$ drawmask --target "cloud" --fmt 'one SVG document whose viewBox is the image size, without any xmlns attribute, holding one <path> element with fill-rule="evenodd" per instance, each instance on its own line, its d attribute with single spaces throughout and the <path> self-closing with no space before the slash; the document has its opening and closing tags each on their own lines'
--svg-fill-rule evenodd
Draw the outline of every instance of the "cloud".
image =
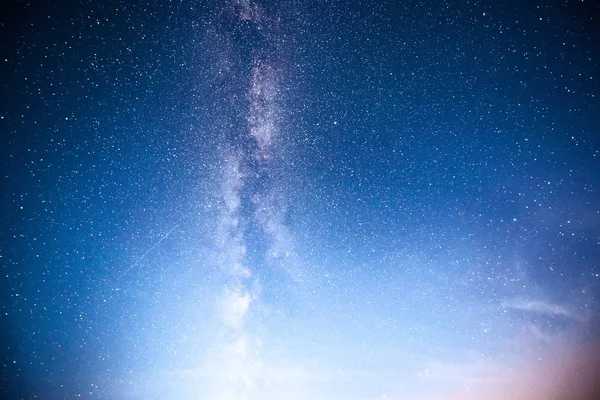
<svg viewBox="0 0 600 400">
<path fill-rule="evenodd" d="M 539 300 L 529 300 L 519 299 L 505 302 L 504 301 L 503 306 L 510 309 L 552 316 L 561 316 L 572 319 L 580 319 L 580 317 L 571 309 L 562 305 Z"/>
</svg>

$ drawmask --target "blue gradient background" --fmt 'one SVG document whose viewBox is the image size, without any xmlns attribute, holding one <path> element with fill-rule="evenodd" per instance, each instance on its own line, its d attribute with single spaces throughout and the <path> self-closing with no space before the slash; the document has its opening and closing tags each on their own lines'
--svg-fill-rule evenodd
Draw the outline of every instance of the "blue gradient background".
<svg viewBox="0 0 600 400">
<path fill-rule="evenodd" d="M 176 399 L 253 400 L 287 399 L 393 400 L 472 399 L 593 399 L 598 388 L 599 348 L 600 221 L 599 8 L 592 2 L 439 2 L 185 1 L 173 2 L 131 1 L 40 3 L 9 2 L 0 18 L 0 121 L 2 173 L 0 361 L 2 398 Z"/>
</svg>

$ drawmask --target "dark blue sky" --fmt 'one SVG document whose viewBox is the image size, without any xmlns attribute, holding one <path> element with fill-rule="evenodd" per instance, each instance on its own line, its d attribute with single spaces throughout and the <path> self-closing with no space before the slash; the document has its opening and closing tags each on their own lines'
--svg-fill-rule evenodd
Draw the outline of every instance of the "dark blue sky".
<svg viewBox="0 0 600 400">
<path fill-rule="evenodd" d="M 8 398 L 36 398 L 187 399 L 516 399 L 583 398 L 598 362 L 600 255 L 600 86 L 598 5 L 587 1 L 538 2 L 336 1 L 263 2 L 246 0 L 201 2 L 10 2 L 0 18 L 0 142 L 2 211 L 0 253 L 1 394 Z"/>
</svg>

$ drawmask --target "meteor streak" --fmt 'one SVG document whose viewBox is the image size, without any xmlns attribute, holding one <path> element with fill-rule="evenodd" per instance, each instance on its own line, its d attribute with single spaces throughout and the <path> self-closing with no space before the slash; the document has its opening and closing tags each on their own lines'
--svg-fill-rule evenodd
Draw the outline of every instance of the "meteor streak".
<svg viewBox="0 0 600 400">
<path fill-rule="evenodd" d="M 137 259 L 135 263 L 133 264 L 118 277 L 117 280 L 119 280 L 123 278 L 128 272 L 136 266 L 155 248 L 166 238 L 180 225 L 178 224 L 177 224 L 167 233 L 159 240 L 146 251 L 141 257 Z"/>
</svg>

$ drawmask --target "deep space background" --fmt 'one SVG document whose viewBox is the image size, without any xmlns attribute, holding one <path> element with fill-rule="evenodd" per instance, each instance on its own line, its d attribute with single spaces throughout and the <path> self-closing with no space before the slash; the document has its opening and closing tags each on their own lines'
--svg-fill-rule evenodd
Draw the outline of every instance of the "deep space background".
<svg viewBox="0 0 600 400">
<path fill-rule="evenodd" d="M 343 400 L 526 400 L 593 399 L 600 388 L 600 6 L 595 1 L 363 1 L 263 0 L 155 1 L 8 1 L 0 7 L 0 143 L 2 212 L 0 226 L 0 398 L 76 399 Z"/>
</svg>

